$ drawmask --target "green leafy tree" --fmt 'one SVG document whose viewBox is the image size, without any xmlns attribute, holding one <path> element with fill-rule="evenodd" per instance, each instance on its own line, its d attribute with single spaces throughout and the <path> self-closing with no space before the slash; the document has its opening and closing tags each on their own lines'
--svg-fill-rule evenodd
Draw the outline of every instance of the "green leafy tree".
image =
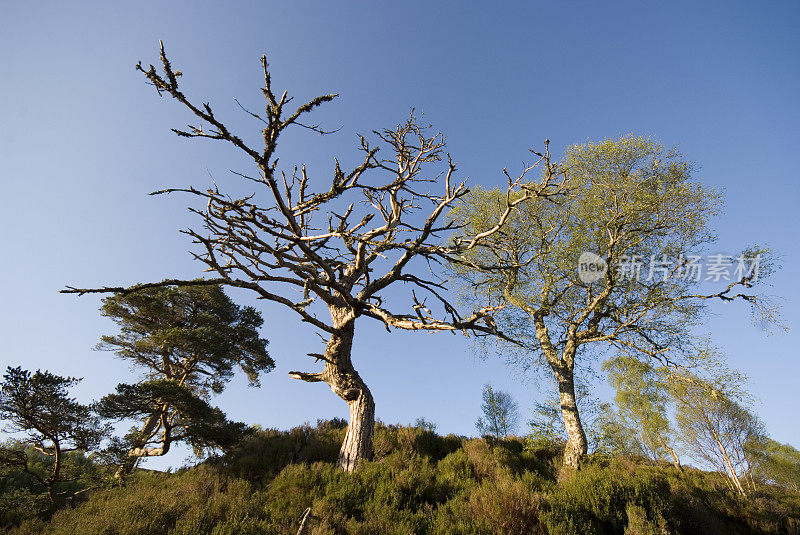
<svg viewBox="0 0 800 535">
<path fill-rule="evenodd" d="M 602 410 L 589 429 L 594 428 L 597 438 L 595 452 L 619 456 L 648 456 L 643 447 L 638 430 L 632 427 L 612 404 L 606 403 L 601 405 Z"/>
<path fill-rule="evenodd" d="M 745 452 L 750 462 L 752 476 L 761 482 L 778 485 L 794 491 L 800 491 L 800 452 L 790 444 L 782 444 L 766 436 L 754 437 L 754 438 L 745 445 Z"/>
<path fill-rule="evenodd" d="M 669 418 L 668 407 L 670 400 L 669 387 L 650 362 L 641 360 L 631 356 L 622 354 L 603 363 L 603 368 L 616 392 L 614 399 L 624 426 L 635 430 L 641 451 L 654 460 L 659 460 L 669 456 L 676 468 L 681 469 L 678 452 L 674 447 L 675 439 Z"/>
<path fill-rule="evenodd" d="M 183 441 L 198 449 L 229 445 L 243 431 L 243 425 L 228 421 L 222 412 L 208 403 L 209 395 L 220 393 L 238 367 L 246 374 L 252 386 L 259 386 L 259 374 L 273 369 L 274 363 L 266 349 L 267 341 L 259 336 L 258 330 L 264 321 L 253 307 L 239 307 L 216 285 L 188 287 L 156 287 L 105 298 L 101 310 L 104 315 L 114 320 L 120 327 L 120 334 L 103 336 L 98 348 L 113 351 L 141 371 L 141 379 L 136 384 L 118 384 L 115 393 L 106 396 L 98 403 L 98 413 L 107 418 L 140 420 L 142 425 L 127 436 L 124 444 L 114 443 L 113 451 L 127 450 L 120 466 L 119 476 L 128 475 L 141 457 L 166 455 L 173 443 Z"/>
<path fill-rule="evenodd" d="M 481 435 L 491 435 L 497 438 L 504 438 L 514 433 L 517 427 L 519 416 L 518 405 L 509 392 L 494 390 L 491 385 L 487 384 L 483 386 L 481 410 L 483 414 L 476 422 L 476 427 Z"/>
<path fill-rule="evenodd" d="M 69 453 L 86 452 L 96 449 L 109 430 L 92 411 L 88 406 L 79 403 L 69 395 L 69 391 L 80 379 L 55 375 L 47 371 L 30 372 L 19 367 L 8 367 L 0 387 L 0 419 L 8 421 L 7 431 L 23 434 L 22 447 L 6 444 L 0 447 L 0 465 L 5 470 L 16 470 L 28 475 L 48 497 L 53 504 L 61 504 L 75 492 L 72 484 L 84 475 L 82 468 Z M 43 463 L 40 455 L 47 459 Z"/>
<path fill-rule="evenodd" d="M 527 346 L 521 357 L 532 366 L 544 361 L 557 380 L 562 417 L 568 436 L 563 468 L 574 469 L 589 447 L 576 400 L 575 385 L 576 361 L 589 362 L 612 347 L 663 361 L 683 359 L 693 341 L 692 331 L 704 318 L 708 300 L 744 300 L 753 306 L 762 321 L 776 321 L 776 308 L 753 287 L 770 272 L 765 250 L 754 246 L 731 261 L 743 268 L 705 294 L 699 280 L 688 272 L 690 260 L 715 240 L 708 221 L 721 210 L 721 194 L 693 180 L 693 166 L 679 154 L 650 139 L 631 135 L 618 139 L 572 146 L 558 165 L 564 175 L 563 196 L 531 199 L 517 205 L 500 231 L 488 237 L 481 247 L 468 251 L 454 269 L 463 278 L 463 297 L 503 309 L 493 315 L 499 329 Z M 476 189 L 450 216 L 467 232 L 478 232 L 508 204 L 506 191 Z M 665 269 L 649 270 L 651 261 L 667 263 Z M 485 264 L 503 265 L 506 269 L 482 269 Z M 635 272 L 645 262 L 641 277 Z"/>
</svg>

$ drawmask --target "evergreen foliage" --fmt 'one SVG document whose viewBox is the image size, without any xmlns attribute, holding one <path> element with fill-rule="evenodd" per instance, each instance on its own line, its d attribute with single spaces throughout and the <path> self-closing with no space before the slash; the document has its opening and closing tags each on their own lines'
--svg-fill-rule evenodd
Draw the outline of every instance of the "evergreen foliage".
<svg viewBox="0 0 800 535">
<path fill-rule="evenodd" d="M 116 439 L 106 453 L 120 464 L 119 476 L 127 475 L 140 457 L 167 454 L 173 442 L 184 441 L 197 451 L 228 446 L 240 439 L 245 427 L 239 423 L 229 422 L 221 410 L 210 405 L 207 400 L 212 393 L 220 393 L 238 367 L 246 374 L 252 386 L 259 386 L 259 374 L 270 370 L 275 366 L 266 349 L 267 341 L 259 336 L 258 328 L 264 323 L 260 315 L 253 307 L 238 307 L 217 284 L 184 287 L 157 287 L 113 295 L 103 300 L 102 313 L 120 326 L 120 334 L 103 336 L 98 348 L 113 351 L 120 357 L 134 364 L 141 372 L 141 380 L 134 384 L 119 384 L 114 392 L 100 400 L 97 410 L 103 417 L 116 420 L 135 419 L 141 422 L 140 427 L 131 431 L 124 440 Z"/>
<path fill-rule="evenodd" d="M 19 486 L 20 492 L 12 501 L 19 500 L 29 503 L 36 509 L 39 496 L 44 493 L 55 506 L 72 496 L 75 490 L 72 484 L 83 476 L 80 463 L 72 462 L 71 452 L 88 452 L 96 447 L 109 430 L 87 406 L 79 403 L 69 395 L 69 391 L 80 379 L 55 375 L 47 371 L 30 372 L 19 367 L 8 367 L 0 387 L 0 418 L 10 423 L 6 430 L 24 435 L 24 443 L 6 443 L 0 447 L 0 469 L 5 477 L 23 477 L 27 484 Z M 17 505 L 11 504 L 9 510 L 15 509 Z"/>
</svg>

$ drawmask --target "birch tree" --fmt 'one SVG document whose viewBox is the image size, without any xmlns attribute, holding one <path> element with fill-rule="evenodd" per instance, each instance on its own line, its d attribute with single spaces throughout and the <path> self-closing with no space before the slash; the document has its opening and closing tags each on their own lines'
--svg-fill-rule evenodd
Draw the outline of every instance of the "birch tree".
<svg viewBox="0 0 800 535">
<path fill-rule="evenodd" d="M 685 372 L 672 377 L 672 394 L 676 402 L 676 419 L 681 435 L 681 440 L 697 459 L 705 462 L 727 475 L 733 489 L 741 495 L 746 495 L 745 486 L 753 487 L 748 451 L 746 447 L 749 443 L 760 440 L 765 434 L 763 425 L 757 417 L 743 406 L 725 386 L 731 384 L 731 380 L 720 381 L 718 378 L 704 379 L 690 372 Z"/>
<path fill-rule="evenodd" d="M 800 452 L 790 444 L 782 444 L 766 436 L 755 437 L 745 445 L 745 452 L 748 458 L 753 478 L 761 482 L 785 487 L 796 492 L 800 491 Z"/>
<path fill-rule="evenodd" d="M 675 467 L 681 471 L 680 459 L 675 446 L 676 441 L 669 417 L 668 407 L 671 401 L 668 385 L 650 362 L 623 355 L 618 356 L 603 363 L 603 368 L 616 392 L 614 400 L 624 424 L 636 430 L 636 434 L 643 452 L 654 460 L 658 461 L 665 457 L 669 457 Z"/>
<path fill-rule="evenodd" d="M 185 129 L 173 130 L 181 137 L 221 141 L 235 148 L 252 165 L 253 171 L 236 174 L 254 189 L 252 196 L 232 196 L 216 186 L 209 189 L 191 187 L 164 189 L 155 194 L 185 193 L 203 204 L 190 210 L 200 218 L 201 228 L 184 230 L 199 248 L 195 257 L 211 275 L 202 281 L 172 279 L 130 287 L 66 288 L 66 293 L 129 292 L 148 287 L 219 284 L 252 290 L 257 297 L 283 305 L 324 337 L 325 350 L 309 355 L 324 366 L 321 371 L 291 371 L 290 376 L 301 381 L 324 383 L 349 406 L 350 420 L 337 463 L 348 472 L 355 468 L 359 460 L 371 458 L 375 405 L 373 395 L 350 358 L 358 319 L 370 318 L 390 329 L 500 334 L 490 316 L 497 308 L 483 305 L 471 311 L 461 313 L 448 299 L 445 285 L 429 271 L 448 259 L 463 261 L 463 252 L 477 248 L 503 225 L 515 206 L 530 198 L 555 195 L 559 176 L 550 163 L 548 152 L 533 153 L 534 159 L 513 180 L 509 174 L 505 205 L 480 231 L 446 240 L 458 227 L 443 216 L 451 206 L 469 192 L 465 181 L 457 178 L 455 163 L 445 151 L 444 136 L 419 123 L 414 114 L 395 128 L 374 131 L 372 137 L 359 136 L 360 164 L 345 170 L 335 158 L 329 179 L 314 178 L 305 165 L 281 168 L 276 153 L 283 134 L 292 127 L 327 133 L 306 119 L 315 108 L 337 98 L 336 93 L 319 96 L 294 108 L 288 92 L 275 90 L 266 57 L 261 57 L 264 105 L 260 113 L 245 110 L 261 128 L 261 146 L 252 145 L 230 130 L 210 104 L 190 101 L 179 82 L 182 74 L 172 66 L 161 45 L 160 68 L 136 66 L 160 95 L 166 95 L 185 107 L 197 122 Z M 408 288 L 406 301 L 390 302 L 387 289 L 399 286 Z M 532 169 L 544 169 L 541 180 L 527 181 Z"/>
<path fill-rule="evenodd" d="M 478 419 L 475 426 L 482 435 L 490 434 L 497 438 L 503 438 L 513 433 L 517 427 L 519 415 L 518 404 L 514 401 L 512 396 L 508 392 L 494 390 L 491 385 L 487 384 L 483 387 L 482 397 L 483 401 L 481 408 L 483 416 Z"/>
<path fill-rule="evenodd" d="M 716 288 L 703 285 L 707 273 L 695 275 L 701 256 L 715 238 L 708 221 L 721 211 L 722 194 L 695 181 L 692 165 L 679 154 L 650 139 L 629 135 L 619 139 L 572 146 L 559 164 L 564 173 L 565 196 L 556 200 L 535 198 L 517 205 L 504 228 L 489 237 L 487 246 L 464 255 L 476 264 L 503 264 L 507 270 L 485 270 L 460 263 L 454 268 L 464 280 L 463 293 L 467 299 L 505 308 L 494 317 L 501 329 L 514 338 L 528 341 L 528 351 L 522 356 L 533 366 L 543 361 L 557 380 L 563 421 L 568 435 L 563 467 L 574 469 L 587 450 L 587 439 L 575 396 L 575 370 L 580 358 L 587 362 L 610 347 L 666 362 L 681 358 L 693 342 L 692 329 L 702 322 L 709 300 L 748 301 L 760 319 L 774 322 L 776 310 L 758 291 L 756 284 L 768 275 L 767 251 L 755 246 L 727 259 L 741 269 L 731 269 L 727 280 L 718 276 Z M 504 210 L 506 193 L 498 190 L 477 190 L 451 213 L 452 219 L 474 233 L 486 228 L 485 222 Z"/>
</svg>

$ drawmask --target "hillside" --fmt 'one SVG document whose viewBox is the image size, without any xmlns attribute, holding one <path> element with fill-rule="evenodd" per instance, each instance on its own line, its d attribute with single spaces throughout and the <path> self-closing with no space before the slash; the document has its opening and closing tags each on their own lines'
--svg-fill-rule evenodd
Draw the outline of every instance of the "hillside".
<svg viewBox="0 0 800 535">
<path fill-rule="evenodd" d="M 242 444 L 221 457 L 211 458 L 198 466 L 169 473 L 137 471 L 126 486 L 91 491 L 79 505 L 57 512 L 48 523 L 33 518 L 7 533 L 140 535 L 175 534 L 295 534 L 305 508 L 312 508 L 307 534 L 552 534 L 694 534 L 800 533 L 800 494 L 764 485 L 745 499 L 737 498 L 721 475 L 688 468 L 681 472 L 670 465 L 653 465 L 642 459 L 591 456 L 576 476 L 560 483 L 556 478 L 558 448 L 525 449 L 523 439 L 496 440 L 441 436 L 422 428 L 379 425 L 375 439 L 376 461 L 366 464 L 354 474 L 346 474 L 333 465 L 344 430 L 342 421 L 328 421 L 287 431 L 258 430 Z"/>
</svg>

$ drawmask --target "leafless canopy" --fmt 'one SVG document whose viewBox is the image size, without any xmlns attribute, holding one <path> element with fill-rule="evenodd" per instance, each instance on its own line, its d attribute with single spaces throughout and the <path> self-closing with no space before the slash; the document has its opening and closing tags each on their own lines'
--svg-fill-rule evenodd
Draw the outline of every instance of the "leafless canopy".
<svg viewBox="0 0 800 535">
<path fill-rule="evenodd" d="M 256 194 L 234 199 L 218 189 L 170 188 L 152 194 L 183 192 L 203 199 L 204 209 L 190 209 L 203 219 L 202 230 L 184 230 L 202 250 L 194 255 L 214 277 L 197 280 L 169 280 L 126 287 L 81 288 L 67 287 L 62 293 L 129 292 L 152 286 L 219 284 L 255 290 L 259 297 L 285 305 L 301 316 L 302 320 L 333 335 L 337 327 L 313 313 L 316 299 L 329 308 L 343 308 L 379 320 L 389 327 L 416 330 L 466 330 L 486 334 L 497 334 L 489 307 L 461 315 L 449 301 L 443 282 L 428 268 L 444 261 L 466 262 L 463 252 L 481 245 L 483 239 L 497 231 L 517 205 L 535 196 L 551 196 L 559 194 L 559 170 L 550 161 L 549 152 L 532 152 L 536 159 L 513 178 L 507 172 L 508 192 L 506 209 L 489 229 L 477 235 L 458 237 L 458 229 L 446 216 L 448 209 L 469 192 L 464 181 L 456 178 L 456 166 L 445 152 L 444 137 L 419 124 L 413 111 L 407 121 L 393 129 L 374 131 L 374 142 L 360 135 L 361 163 L 351 170 L 343 170 L 336 159 L 328 189 L 315 190 L 304 166 L 285 172 L 278 169 L 275 153 L 281 133 L 295 124 L 325 134 L 321 127 L 300 122 L 309 112 L 338 95 L 330 94 L 317 97 L 291 111 L 292 98 L 274 91 L 266 57 L 262 56 L 264 113 L 245 112 L 263 124 L 261 149 L 253 148 L 227 128 L 207 103 L 193 104 L 179 88 L 180 72 L 173 69 L 161 45 L 161 68 L 137 66 L 159 93 L 179 101 L 197 117 L 198 125 L 173 131 L 180 136 L 227 141 L 255 162 L 254 176 L 235 173 L 256 186 Z M 383 290 L 397 281 L 412 285 L 410 309 L 403 312 L 391 310 L 381 297 Z M 415 257 L 425 261 L 412 274 L 407 266 Z M 255 201 L 265 191 L 270 201 Z M 440 193 L 430 193 L 430 186 L 441 187 Z M 536 182 L 527 178 L 536 170 Z"/>
</svg>

